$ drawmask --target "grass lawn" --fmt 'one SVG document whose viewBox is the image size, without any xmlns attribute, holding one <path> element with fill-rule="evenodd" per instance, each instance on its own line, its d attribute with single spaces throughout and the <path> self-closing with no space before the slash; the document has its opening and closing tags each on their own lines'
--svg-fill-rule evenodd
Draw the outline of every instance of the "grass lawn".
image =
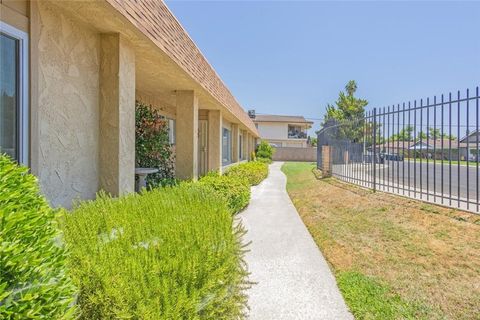
<svg viewBox="0 0 480 320">
<path fill-rule="evenodd" d="M 340 182 L 333 178 L 317 180 L 313 174 L 314 164 L 306 163 L 286 163 L 281 170 L 288 176 L 287 190 L 304 222 L 335 273 L 339 287 L 349 307 L 357 319 L 480 319 L 480 216 L 428 204 L 379 192 L 373 192 Z"/>
</svg>

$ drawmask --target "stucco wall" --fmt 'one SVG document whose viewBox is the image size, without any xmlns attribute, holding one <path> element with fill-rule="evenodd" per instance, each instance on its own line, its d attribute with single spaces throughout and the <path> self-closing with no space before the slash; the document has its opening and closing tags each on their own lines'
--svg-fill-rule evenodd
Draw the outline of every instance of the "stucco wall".
<svg viewBox="0 0 480 320">
<path fill-rule="evenodd" d="M 282 147 L 281 148 L 277 148 L 273 156 L 273 160 L 278 161 L 300 161 L 315 162 L 317 158 L 317 148 L 308 147 L 308 148 L 283 147 Z"/>
<path fill-rule="evenodd" d="M 37 135 L 32 142 L 32 148 L 37 148 L 31 155 L 39 158 L 31 160 L 36 163 L 34 170 L 39 179 L 42 191 L 54 206 L 69 206 L 74 198 L 93 198 L 98 189 L 99 127 L 99 49 L 100 39 L 99 34 L 77 21 L 72 16 L 68 16 L 49 3 L 38 1 L 31 10 L 37 15 L 33 21 L 32 29 L 36 30 L 31 45 L 38 47 L 38 56 L 32 56 L 32 64 L 38 64 L 31 71 L 39 73 L 32 77 L 39 80 L 33 88 L 37 103 L 32 103 L 32 112 L 36 114 L 32 119 L 35 130 L 31 135 Z"/>
<path fill-rule="evenodd" d="M 261 138 L 262 139 L 287 139 L 288 135 L 288 124 L 286 123 L 258 123 L 258 131 Z"/>
</svg>

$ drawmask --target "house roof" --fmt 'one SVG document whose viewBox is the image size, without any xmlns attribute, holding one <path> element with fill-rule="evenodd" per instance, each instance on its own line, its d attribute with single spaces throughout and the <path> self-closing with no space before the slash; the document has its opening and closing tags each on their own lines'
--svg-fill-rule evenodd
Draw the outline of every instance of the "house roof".
<svg viewBox="0 0 480 320">
<path fill-rule="evenodd" d="M 480 130 L 475 130 L 473 131 L 467 135 L 463 137 L 460 141 L 462 143 L 466 142 L 467 138 L 471 137 L 478 134 L 480 135 Z M 468 140 L 470 140 L 469 138 Z"/>
<path fill-rule="evenodd" d="M 412 144 L 410 148 L 413 149 L 425 149 L 417 145 L 421 144 L 419 143 L 421 142 L 423 146 L 427 147 L 428 145 L 428 149 L 442 149 L 442 142 L 443 144 L 443 149 L 450 149 L 448 148 L 457 149 L 460 145 L 460 148 L 467 147 L 467 143 L 459 143 L 457 139 L 452 140 L 446 139 L 438 139 L 434 140 L 428 139 L 428 144 L 426 139 L 421 140 L 423 141 L 418 140 L 416 143 Z"/>
<path fill-rule="evenodd" d="M 217 101 L 232 114 L 255 135 L 259 136 L 256 127 L 245 111 L 237 101 L 226 86 L 191 38 L 163 1 L 139 0 L 135 1 L 113 0 L 106 1 L 129 21 L 160 49 L 164 52 L 193 79 Z"/>
<path fill-rule="evenodd" d="M 278 115 L 273 115 L 263 114 L 261 115 L 256 115 L 254 122 L 279 122 L 298 123 L 313 124 L 313 122 L 312 121 L 308 121 L 302 116 L 298 116 Z"/>
</svg>

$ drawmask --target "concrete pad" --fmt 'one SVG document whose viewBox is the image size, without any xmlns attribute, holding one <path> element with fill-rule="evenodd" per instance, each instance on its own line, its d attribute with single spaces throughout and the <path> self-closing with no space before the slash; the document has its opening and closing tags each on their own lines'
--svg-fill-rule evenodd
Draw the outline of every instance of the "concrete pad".
<svg viewBox="0 0 480 320">
<path fill-rule="evenodd" d="M 269 177 L 259 185 L 252 188 L 252 197 L 250 205 L 239 215 L 242 222 L 248 231 L 245 237 L 245 241 L 251 241 L 246 259 L 251 276 L 249 280 L 257 283 L 248 291 L 250 311 L 249 319 L 273 320 L 288 319 L 353 319 L 336 284 L 335 279 L 328 265 L 299 216 L 286 191 L 286 177 L 281 170 L 282 162 L 275 162 L 270 167 Z"/>
</svg>

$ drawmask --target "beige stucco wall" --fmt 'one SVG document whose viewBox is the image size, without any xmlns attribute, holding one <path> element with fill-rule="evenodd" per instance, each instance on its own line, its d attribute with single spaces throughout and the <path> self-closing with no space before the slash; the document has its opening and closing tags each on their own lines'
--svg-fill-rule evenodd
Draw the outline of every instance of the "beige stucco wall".
<svg viewBox="0 0 480 320">
<path fill-rule="evenodd" d="M 275 152 L 273 156 L 273 160 L 278 161 L 300 161 L 315 162 L 317 158 L 317 148 L 308 147 L 295 148 L 297 147 L 279 147 L 281 148 L 276 148 Z"/>
<path fill-rule="evenodd" d="M 115 196 L 120 195 L 134 191 L 135 161 L 135 54 L 129 42 L 118 34 L 101 34 L 100 75 L 100 160 L 99 164 L 100 172 L 100 188 Z"/>
<path fill-rule="evenodd" d="M 31 38 L 32 54 L 32 101 L 31 110 L 32 114 L 31 151 L 32 172 L 38 176 L 42 191 L 54 206 L 70 206 L 73 199 L 80 198 L 93 198 L 98 189 L 99 179 L 98 175 L 99 137 L 99 49 L 100 39 L 98 33 L 79 22 L 73 17 L 65 14 L 46 2 L 31 2 L 32 10 L 32 34 Z"/>
<path fill-rule="evenodd" d="M 259 134 L 262 139 L 287 139 L 288 135 L 288 124 L 286 123 L 270 123 L 264 122 L 266 123 L 257 123 L 258 129 Z"/>
</svg>

